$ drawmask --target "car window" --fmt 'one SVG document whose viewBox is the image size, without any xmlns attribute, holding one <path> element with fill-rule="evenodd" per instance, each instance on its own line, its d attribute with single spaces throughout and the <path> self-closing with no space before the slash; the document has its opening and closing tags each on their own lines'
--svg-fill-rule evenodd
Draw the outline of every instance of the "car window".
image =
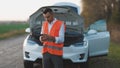
<svg viewBox="0 0 120 68">
<path fill-rule="evenodd" d="M 95 22 L 95 23 L 90 25 L 90 29 L 93 29 L 99 31 L 106 31 L 107 29 L 106 24 L 106 20 L 102 19 L 104 20 L 99 20 Z"/>
</svg>

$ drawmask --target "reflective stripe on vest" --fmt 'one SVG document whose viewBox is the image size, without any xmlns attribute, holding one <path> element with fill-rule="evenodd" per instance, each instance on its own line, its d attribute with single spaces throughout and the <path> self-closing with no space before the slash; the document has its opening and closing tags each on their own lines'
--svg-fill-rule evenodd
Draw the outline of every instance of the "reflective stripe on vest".
<svg viewBox="0 0 120 68">
<path fill-rule="evenodd" d="M 44 45 L 43 48 L 50 48 L 56 50 L 63 50 L 63 48 L 57 47 L 56 46 Z"/>
<path fill-rule="evenodd" d="M 63 43 L 59 43 L 59 44 L 52 42 L 46 41 L 48 42 L 44 42 L 43 44 L 43 48 L 42 53 L 48 52 L 55 55 L 62 55 L 63 53 Z M 49 33 L 48 30 L 48 22 L 44 22 L 43 27 L 43 34 L 49 34 L 50 36 L 57 37 L 59 36 L 59 31 L 62 25 L 62 22 L 58 20 L 53 24 L 53 25 Z"/>
</svg>

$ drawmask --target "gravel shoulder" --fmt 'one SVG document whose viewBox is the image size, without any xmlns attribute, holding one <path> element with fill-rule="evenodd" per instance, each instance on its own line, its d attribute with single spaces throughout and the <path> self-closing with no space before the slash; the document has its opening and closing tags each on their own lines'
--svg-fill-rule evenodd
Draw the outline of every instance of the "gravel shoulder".
<svg viewBox="0 0 120 68">
<path fill-rule="evenodd" d="M 22 55 L 23 57 L 22 52 L 23 47 L 22 49 L 23 45 L 22 47 L 23 43 L 23 42 L 27 35 L 20 35 L 22 36 L 13 37 L 8 39 L 2 40 L 0 42 L 0 68 L 24 68 L 23 65 L 23 58 Z"/>
</svg>

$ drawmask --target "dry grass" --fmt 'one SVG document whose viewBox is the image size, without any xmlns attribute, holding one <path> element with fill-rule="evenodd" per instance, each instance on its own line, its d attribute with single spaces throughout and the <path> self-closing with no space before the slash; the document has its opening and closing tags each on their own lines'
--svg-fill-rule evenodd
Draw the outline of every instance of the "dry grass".
<svg viewBox="0 0 120 68">
<path fill-rule="evenodd" d="M 25 30 L 16 30 L 2 34 L 0 34 L 0 39 L 4 39 L 7 38 L 18 35 L 26 33 L 25 32 Z"/>
<path fill-rule="evenodd" d="M 28 26 L 29 27 L 28 23 L 21 23 L 15 22 L 17 23 L 12 22 L 14 23 L 4 23 L 0 24 L 0 40 L 6 38 L 7 38 L 18 35 L 23 34 L 25 34 L 25 30 Z"/>
</svg>

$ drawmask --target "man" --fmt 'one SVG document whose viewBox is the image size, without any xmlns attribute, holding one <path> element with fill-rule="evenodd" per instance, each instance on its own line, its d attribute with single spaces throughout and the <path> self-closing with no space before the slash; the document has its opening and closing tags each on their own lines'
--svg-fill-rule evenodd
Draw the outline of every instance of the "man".
<svg viewBox="0 0 120 68">
<path fill-rule="evenodd" d="M 52 9 L 48 8 L 46 8 L 43 12 L 43 17 L 44 17 L 46 21 L 44 22 L 42 26 L 41 33 L 42 35 L 40 37 L 40 41 L 43 42 L 43 51 L 42 49 L 43 57 L 43 68 L 63 68 L 63 61 L 62 57 L 63 53 L 64 34 L 65 30 L 64 23 L 61 22 L 63 21 L 57 20 L 58 19 L 54 18 L 54 15 Z"/>
</svg>

